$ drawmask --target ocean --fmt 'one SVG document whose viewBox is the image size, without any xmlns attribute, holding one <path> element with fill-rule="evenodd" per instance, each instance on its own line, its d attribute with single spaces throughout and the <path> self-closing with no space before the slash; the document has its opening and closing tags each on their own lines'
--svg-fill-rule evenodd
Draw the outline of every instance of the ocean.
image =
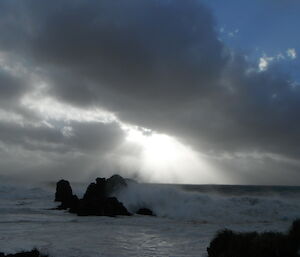
<svg viewBox="0 0 300 257">
<path fill-rule="evenodd" d="M 241 231 L 287 231 L 293 220 L 300 217 L 300 187 L 276 186 L 246 186 L 214 185 L 133 184 L 116 195 L 130 211 L 134 212 L 141 207 L 147 207 L 154 211 L 157 217 L 134 215 L 130 217 L 79 217 L 64 211 L 50 210 L 58 205 L 54 201 L 55 187 L 53 183 L 46 183 L 38 185 L 12 185 L 8 183 L 0 183 L 0 252 L 10 253 L 37 248 L 42 252 L 54 257 L 93 257 L 106 256 L 111 257 L 134 256 L 138 257 L 147 256 L 207 256 L 206 249 L 216 232 L 225 228 Z M 87 185 L 76 184 L 73 188 L 76 194 L 81 195 Z"/>
</svg>

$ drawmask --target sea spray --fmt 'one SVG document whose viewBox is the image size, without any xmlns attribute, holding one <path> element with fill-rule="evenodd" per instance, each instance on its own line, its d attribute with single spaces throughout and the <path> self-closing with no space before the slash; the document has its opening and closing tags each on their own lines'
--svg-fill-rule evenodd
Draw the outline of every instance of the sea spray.
<svg viewBox="0 0 300 257">
<path fill-rule="evenodd" d="M 129 186 L 117 194 L 118 199 L 125 205 L 128 210 L 134 213 L 140 208 L 150 208 L 157 216 L 195 221 L 209 223 L 220 223 L 229 222 L 231 223 L 264 222 L 288 220 L 293 220 L 300 217 L 300 201 L 296 198 L 289 198 L 272 195 L 266 196 L 233 196 L 194 192 L 188 192 L 170 185 L 146 184 L 130 183 Z"/>
<path fill-rule="evenodd" d="M 239 223 L 268 222 L 285 221 L 290 222 L 300 217 L 300 199 L 296 193 L 294 197 L 290 194 L 280 196 L 277 194 L 265 194 L 261 191 L 261 196 L 257 195 L 248 195 L 244 193 L 239 197 L 235 192 L 234 196 L 227 194 L 224 195 L 206 192 L 192 192 L 184 190 L 173 185 L 147 184 L 129 183 L 128 187 L 118 193 L 117 197 L 126 207 L 130 212 L 134 213 L 141 208 L 150 208 L 158 217 L 163 217 L 209 223 Z M 53 192 L 46 187 L 42 188 L 2 184 L 0 188 L 1 197 L 2 201 L 0 205 L 1 209 L 0 213 L 14 212 L 18 212 L 29 207 L 32 211 L 37 208 L 48 208 L 54 206 L 52 200 L 53 196 Z M 75 190 L 76 194 L 79 191 Z"/>
<path fill-rule="evenodd" d="M 298 202 L 300 189 L 292 189 L 293 194 L 287 193 L 283 198 L 275 194 L 266 194 L 258 188 L 256 195 L 242 193 L 241 197 L 236 191 L 236 186 L 225 186 L 229 189 L 233 188 L 236 194 L 221 194 L 214 192 L 189 192 L 179 189 L 177 185 L 156 185 L 142 184 L 130 185 L 127 192 L 123 191 L 120 195 L 124 203 L 131 204 L 133 209 L 140 207 L 150 207 L 160 217 L 154 217 L 134 215 L 130 217 L 81 217 L 62 211 L 52 210 L 58 204 L 53 202 L 55 187 L 47 184 L 31 185 L 10 185 L 1 181 L 0 190 L 0 225 L 1 231 L 0 248 L 3 252 L 10 253 L 22 250 L 31 250 L 34 246 L 53 257 L 66 256 L 64 257 L 81 256 L 93 257 L 104 256 L 131 256 L 135 257 L 166 256 L 184 256 L 188 257 L 201 256 L 207 256 L 206 249 L 216 232 L 221 229 L 227 228 L 236 231 L 286 231 L 291 224 L 292 216 L 299 217 L 299 206 Z M 74 184 L 74 193 L 82 197 L 87 185 L 88 184 Z M 252 215 L 248 210 L 258 211 L 259 215 Z M 203 186 L 193 186 L 195 190 L 202 190 Z M 283 192 L 291 192 L 290 187 L 286 187 Z M 277 192 L 279 188 L 275 187 L 274 191 Z M 210 186 L 213 190 L 217 186 Z M 263 219 L 269 223 L 262 223 Z"/>
</svg>

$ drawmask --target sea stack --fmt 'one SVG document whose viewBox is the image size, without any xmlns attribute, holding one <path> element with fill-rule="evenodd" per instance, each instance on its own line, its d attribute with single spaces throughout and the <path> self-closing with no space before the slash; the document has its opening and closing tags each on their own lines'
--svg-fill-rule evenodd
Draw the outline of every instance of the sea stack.
<svg viewBox="0 0 300 257">
<path fill-rule="evenodd" d="M 105 178 L 97 178 L 95 184 L 94 182 L 89 185 L 82 199 L 78 199 L 77 195 L 73 195 L 72 189 L 69 182 L 65 180 L 60 180 L 57 184 L 55 196 L 55 201 L 62 202 L 58 209 L 69 209 L 70 212 L 82 216 L 96 215 L 99 216 L 109 216 L 124 215 L 128 216 L 131 215 L 121 202 L 120 203 L 116 197 L 111 197 L 111 194 L 122 188 L 127 186 L 126 182 L 120 175 L 115 175 L 110 178 L 106 180 Z"/>
</svg>

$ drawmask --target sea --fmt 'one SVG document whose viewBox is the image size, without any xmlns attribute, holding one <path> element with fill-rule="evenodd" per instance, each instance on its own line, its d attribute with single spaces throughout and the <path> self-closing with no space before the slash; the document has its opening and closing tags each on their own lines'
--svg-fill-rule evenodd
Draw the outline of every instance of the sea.
<svg viewBox="0 0 300 257">
<path fill-rule="evenodd" d="M 231 229 L 237 231 L 287 231 L 293 220 L 300 218 L 300 187 L 278 186 L 208 185 L 185 185 L 130 183 L 128 187 L 115 194 L 131 213 L 142 207 L 150 208 L 157 217 L 139 215 L 112 217 L 100 217 L 96 216 L 80 217 L 65 211 L 53 210 L 58 205 L 54 201 L 55 183 L 25 184 L 13 184 L 0 182 L 0 252 L 11 253 L 37 248 L 43 253 L 53 257 L 119 257 L 128 256 L 135 257 L 170 256 L 174 257 L 193 256 L 207 256 L 207 247 L 218 231 L 225 229 Z M 73 184 L 73 192 L 80 196 L 84 193 L 87 184 L 78 184 Z"/>
</svg>

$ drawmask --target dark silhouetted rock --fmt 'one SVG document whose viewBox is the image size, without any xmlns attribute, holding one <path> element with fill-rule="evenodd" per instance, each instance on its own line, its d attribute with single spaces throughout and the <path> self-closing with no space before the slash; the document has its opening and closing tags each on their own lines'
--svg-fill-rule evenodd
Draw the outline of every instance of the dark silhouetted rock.
<svg viewBox="0 0 300 257">
<path fill-rule="evenodd" d="M 300 219 L 298 219 L 294 221 L 290 229 L 288 234 L 289 238 L 290 246 L 293 251 L 299 251 L 300 249 Z"/>
<path fill-rule="evenodd" d="M 113 197 L 109 197 L 111 193 L 116 191 L 127 185 L 124 179 L 121 176 L 115 175 L 110 178 L 106 180 L 105 178 L 97 178 L 96 183 L 92 183 L 88 186 L 86 191 L 82 199 L 78 199 L 73 193 L 68 181 L 59 181 L 56 186 L 62 191 L 68 191 L 68 194 L 65 194 L 64 197 L 58 197 L 58 199 L 64 199 L 58 209 L 65 209 L 69 208 L 69 212 L 74 213 L 81 216 L 87 216 L 91 215 L 104 216 L 131 215 L 124 206 L 117 198 Z M 58 196 L 63 195 L 61 192 Z M 67 190 L 60 189 L 62 188 L 67 189 Z"/>
<path fill-rule="evenodd" d="M 121 190 L 122 189 L 127 186 L 126 180 L 122 177 L 118 175 L 114 175 L 107 179 L 106 184 L 106 194 L 109 196 L 113 195 L 112 194 L 117 192 Z"/>
<path fill-rule="evenodd" d="M 268 232 L 260 233 L 254 232 L 240 233 L 234 232 L 230 230 L 226 230 L 219 232 L 215 238 L 211 241 L 210 245 L 207 249 L 208 255 L 210 257 L 233 257 L 237 256 L 248 257 L 299 257 L 298 252 L 300 248 L 300 236 L 300 220 L 296 220 L 293 224 L 288 234 L 281 233 L 277 232 Z"/>
<path fill-rule="evenodd" d="M 72 197 L 73 193 L 72 194 L 72 189 L 69 182 L 66 180 L 61 180 L 57 182 L 56 186 L 55 201 L 61 202 L 65 201 L 70 198 Z"/>
<path fill-rule="evenodd" d="M 106 182 L 105 178 L 97 178 L 96 181 L 96 183 L 91 183 L 88 187 L 84 195 L 83 200 L 88 201 L 103 200 L 107 197 L 106 192 Z"/>
<path fill-rule="evenodd" d="M 61 205 L 58 206 L 57 209 L 66 210 L 64 209 L 76 210 L 78 206 L 79 202 L 79 200 L 77 196 L 73 194 L 71 198 L 67 200 L 62 202 Z"/>
<path fill-rule="evenodd" d="M 147 208 L 141 208 L 135 213 L 142 215 L 144 215 L 155 216 L 151 210 Z"/>
<path fill-rule="evenodd" d="M 118 201 L 116 197 L 107 197 L 104 203 L 104 212 L 106 216 L 110 216 L 121 215 L 129 216 L 131 215 L 121 202 Z"/>
<path fill-rule="evenodd" d="M 37 249 L 33 249 L 32 251 L 25 252 L 21 252 L 13 254 L 9 254 L 5 255 L 4 253 L 0 253 L 0 257 L 47 257 L 47 255 L 41 254 Z"/>
<path fill-rule="evenodd" d="M 69 182 L 65 180 L 61 180 L 57 182 L 56 186 L 55 201 L 60 202 L 61 202 L 61 205 L 56 208 L 59 209 L 66 209 L 70 208 L 75 209 L 78 204 L 78 197 L 75 195 L 73 195 L 72 189 Z"/>
</svg>

